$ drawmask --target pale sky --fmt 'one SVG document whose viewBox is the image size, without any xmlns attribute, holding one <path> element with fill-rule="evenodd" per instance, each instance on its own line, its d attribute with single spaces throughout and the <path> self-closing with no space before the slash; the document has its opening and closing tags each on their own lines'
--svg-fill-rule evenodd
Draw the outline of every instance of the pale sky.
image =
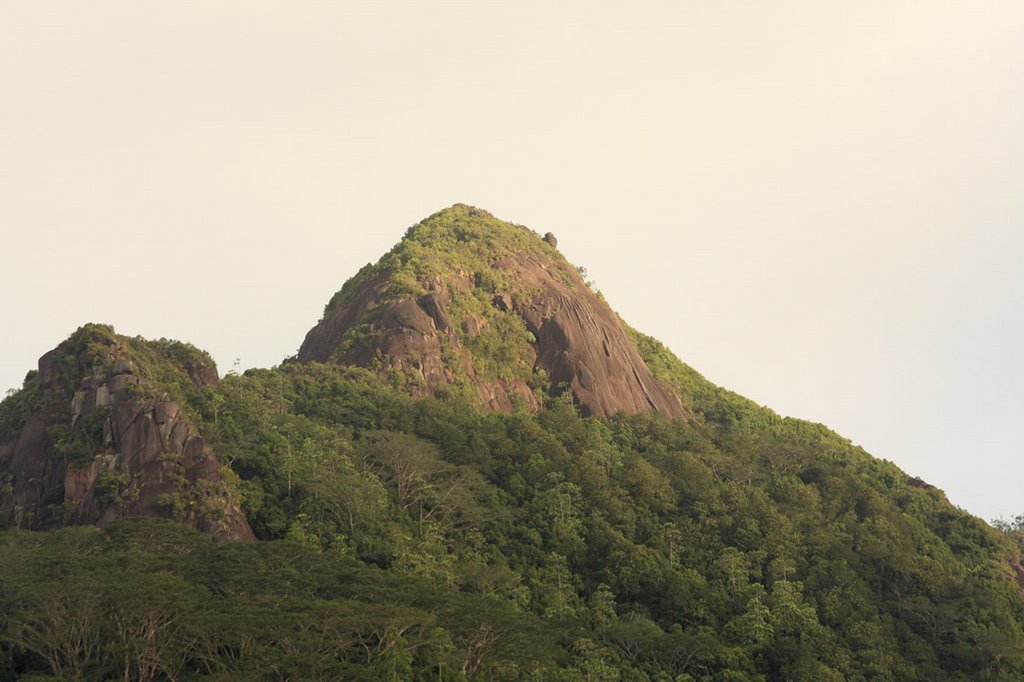
<svg viewBox="0 0 1024 682">
<path fill-rule="evenodd" d="M 584 267 L 624 320 L 661 340 L 706 377 L 787 415 L 823 422 L 872 452 L 946 490 L 954 503 L 986 519 L 1024 513 L 1024 165 L 1024 2 L 973 0 L 521 2 L 61 2 L 0 0 L 0 390 L 17 386 L 39 357 L 86 321 L 108 322 L 123 334 L 184 339 L 212 352 L 221 369 L 271 366 L 294 353 L 333 292 L 364 263 L 378 259 L 416 221 L 454 202 L 467 202 L 556 237 L 565 256 Z"/>
</svg>

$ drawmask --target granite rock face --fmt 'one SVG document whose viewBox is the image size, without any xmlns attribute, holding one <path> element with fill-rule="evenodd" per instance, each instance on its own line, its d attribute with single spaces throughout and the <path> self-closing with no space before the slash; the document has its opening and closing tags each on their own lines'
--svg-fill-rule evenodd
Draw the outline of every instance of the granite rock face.
<svg viewBox="0 0 1024 682">
<path fill-rule="evenodd" d="M 511 411 L 518 403 L 533 411 L 541 405 L 535 386 L 521 379 L 485 377 L 476 368 L 469 345 L 501 315 L 515 316 L 532 337 L 524 361 L 548 378 L 551 393 L 568 390 L 584 414 L 606 417 L 616 413 L 655 411 L 676 417 L 689 416 L 676 394 L 654 377 L 634 347 L 620 319 L 555 249 L 556 240 L 550 233 L 544 237 L 532 234 L 535 244 L 491 258 L 481 243 L 479 253 L 488 263 L 487 273 L 456 270 L 444 277 L 427 278 L 420 282 L 426 293 L 394 296 L 391 271 L 381 270 L 367 278 L 307 334 L 297 356 L 300 362 L 327 362 L 393 369 L 416 378 L 409 390 L 415 395 L 436 394 L 457 381 L 469 381 L 482 403 L 494 411 Z M 506 283 L 481 295 L 494 308 L 485 315 L 453 312 L 453 299 L 481 286 L 481 280 Z M 484 214 L 493 223 L 494 218 L 478 209 L 457 205 L 446 212 L 459 212 L 451 220 L 473 221 L 475 215 Z M 352 344 L 353 331 L 361 328 L 364 339 Z M 529 230 L 506 223 L 504 230 Z M 430 218 L 447 217 L 444 211 Z M 462 319 L 457 328 L 451 320 Z"/>
<path fill-rule="evenodd" d="M 215 539 L 255 539 L 251 529 L 225 481 L 220 466 L 209 445 L 178 403 L 166 395 L 150 370 L 134 358 L 130 345 L 118 337 L 104 335 L 88 350 L 76 354 L 76 335 L 39 360 L 38 387 L 41 403 L 16 436 L 0 444 L 0 468 L 10 480 L 0 499 L 0 513 L 22 528 L 45 529 L 64 523 L 104 526 L 117 518 L 133 516 L 150 516 L 176 519 L 210 534 Z M 218 383 L 217 371 L 211 362 L 182 367 L 197 390 Z"/>
</svg>

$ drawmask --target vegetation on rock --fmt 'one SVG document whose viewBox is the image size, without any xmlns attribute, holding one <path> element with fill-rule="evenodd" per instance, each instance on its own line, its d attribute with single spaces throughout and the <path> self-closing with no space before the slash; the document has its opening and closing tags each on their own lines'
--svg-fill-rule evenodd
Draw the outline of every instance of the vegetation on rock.
<svg viewBox="0 0 1024 682">
<path fill-rule="evenodd" d="M 68 524 L 94 523 L 105 525 L 118 517 L 163 514 L 224 537 L 244 537 L 252 535 L 233 498 L 234 473 L 221 469 L 197 428 L 206 390 L 218 381 L 215 365 L 209 355 L 187 344 L 163 339 L 156 341 L 118 336 L 109 325 L 88 324 L 40 359 L 40 371 L 29 373 L 22 389 L 0 404 L 0 469 L 3 473 L 0 500 L 0 521 L 31 529 L 48 529 Z"/>
<path fill-rule="evenodd" d="M 227 378 L 198 399 L 203 432 L 242 481 L 243 507 L 262 543 L 219 547 L 172 525 L 139 521 L 115 523 L 104 533 L 73 529 L 43 536 L 10 530 L 4 537 L 4 652 L 14 669 L 89 678 L 198 679 L 228 675 L 268 679 L 649 679 L 854 680 L 1011 679 L 1022 673 L 1024 603 L 1007 566 L 1016 548 L 989 526 L 953 508 L 939 491 L 916 487 L 893 465 L 879 461 L 819 425 L 782 418 L 704 383 L 703 396 L 725 395 L 688 423 L 651 414 L 602 419 L 582 417 L 569 401 L 552 400 L 538 414 L 482 414 L 459 399 L 411 398 L 363 369 L 292 363 Z M 88 606 L 94 650 L 75 653 L 59 629 L 36 632 L 41 616 L 59 607 L 73 613 Z M 150 637 L 132 630 L 110 636 L 121 598 L 162 627 Z"/>
<path fill-rule="evenodd" d="M 498 220 L 484 210 L 462 205 L 457 205 L 433 215 L 409 229 L 403 239 L 375 264 L 366 266 L 330 299 L 325 308 L 325 318 L 338 309 L 354 303 L 357 296 L 365 295 L 367 283 L 382 281 L 383 288 L 374 302 L 375 306 L 402 299 L 415 299 L 442 291 L 446 299 L 445 312 L 449 320 L 454 343 L 442 338 L 445 369 L 452 374 L 453 389 L 468 397 L 473 394 L 466 388 L 470 378 L 464 360 L 468 360 L 474 376 L 489 382 L 500 380 L 543 384 L 543 378 L 535 377 L 528 346 L 536 341 L 519 316 L 508 314 L 494 305 L 495 296 L 504 296 L 509 301 L 527 298 L 535 293 L 514 279 L 501 265 L 503 260 L 531 255 L 552 263 L 566 282 L 573 283 L 572 268 L 556 250 L 527 228 Z M 338 343 L 334 355 L 347 355 L 355 348 L 372 348 L 381 331 L 374 312 L 370 311 L 358 324 L 352 326 Z M 406 376 L 393 376 L 397 385 L 407 386 L 410 378 Z M 469 351 L 464 355 L 455 352 L 455 343 Z"/>
<path fill-rule="evenodd" d="M 996 529 L 952 506 L 942 492 L 873 457 L 821 425 L 785 418 L 709 382 L 656 341 L 629 329 L 633 345 L 655 376 L 676 390 L 688 412 L 685 420 L 654 412 L 597 417 L 583 415 L 569 393 L 540 393 L 536 410 L 484 411 L 476 395 L 457 391 L 416 397 L 375 368 L 296 360 L 214 382 L 186 381 L 209 358 L 185 345 L 124 340 L 169 396 L 172 392 L 226 470 L 258 542 L 215 544 L 206 535 L 164 519 L 122 519 L 98 529 L 74 526 L 41 533 L 12 528 L 0 533 L 0 679 L 277 680 L 754 680 L 1008 680 L 1024 678 L 1024 601 L 1020 519 Z M 398 296 L 423 296 L 424 272 L 443 279 L 481 270 L 453 226 L 427 222 L 387 257 L 416 267 Z M 30 372 L 24 388 L 0 404 L 0 445 L 21 430 L 46 399 L 39 376 Z M 104 327 L 73 343 L 74 354 L 103 358 Z M 126 484 L 113 472 L 97 481 L 96 496 L 113 503 Z M 524 246 L 503 239 L 493 248 L 552 248 L 524 230 Z M 465 296 L 484 298 L 516 287 L 505 281 L 492 290 L 477 282 Z M 332 306 L 346 305 L 347 285 Z"/>
<path fill-rule="evenodd" d="M 582 270 L 571 266 L 549 241 L 527 228 L 499 220 L 482 210 L 457 204 L 435 214 L 409 229 L 404 238 L 376 264 L 366 266 L 329 301 L 323 318 L 307 335 L 296 357 L 302 362 L 327 362 L 371 368 L 396 386 L 419 396 L 456 394 L 473 399 L 490 411 L 537 410 L 549 396 L 568 391 L 584 413 L 604 416 L 653 410 L 674 416 L 686 416 L 677 396 L 649 372 L 616 315 L 585 281 Z"/>
</svg>

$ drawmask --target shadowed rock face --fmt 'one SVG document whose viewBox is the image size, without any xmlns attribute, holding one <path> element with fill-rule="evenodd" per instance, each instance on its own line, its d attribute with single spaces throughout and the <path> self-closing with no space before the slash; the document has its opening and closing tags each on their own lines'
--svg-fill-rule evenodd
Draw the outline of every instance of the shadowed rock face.
<svg viewBox="0 0 1024 682">
<path fill-rule="evenodd" d="M 653 410 L 672 416 L 688 416 L 677 396 L 655 379 L 628 337 L 619 318 L 605 302 L 593 294 L 574 270 L 572 285 L 553 276 L 550 269 L 530 258 L 516 258 L 502 264 L 517 280 L 539 291 L 532 300 L 515 304 L 514 309 L 537 339 L 536 365 L 544 369 L 554 386 L 567 384 L 583 413 L 607 417 L 617 412 L 634 413 Z"/>
<path fill-rule="evenodd" d="M 457 271 L 451 275 L 422 282 L 427 294 L 400 296 L 389 295 L 391 272 L 381 271 L 368 278 L 342 304 L 334 308 L 307 334 L 297 356 L 301 360 L 393 368 L 417 378 L 410 390 L 416 395 L 436 394 L 461 377 L 467 378 L 483 403 L 493 410 L 509 412 L 519 402 L 533 411 L 540 406 L 536 393 L 525 380 L 485 379 L 475 369 L 468 343 L 495 319 L 491 314 L 516 316 L 535 340 L 526 350 L 526 362 L 547 375 L 553 394 L 567 388 L 584 414 L 606 417 L 619 412 L 632 413 L 655 411 L 680 418 L 689 416 L 676 394 L 656 380 L 635 349 L 616 313 L 586 285 L 581 276 L 554 250 L 555 239 L 536 236 L 536 247 L 505 254 L 489 264 L 493 271 L 487 280 L 509 282 L 486 295 L 494 309 L 487 315 L 463 315 L 458 329 L 453 323 L 452 298 L 479 285 L 480 273 Z M 368 341 L 361 343 L 344 342 L 360 324 Z M 452 211 L 480 209 L 456 206 Z"/>
<path fill-rule="evenodd" d="M 250 526 L 223 481 L 220 466 L 207 443 L 176 402 L 165 397 L 121 343 L 113 340 L 108 349 L 108 362 L 98 367 L 91 358 L 69 356 L 70 340 L 39 359 L 39 382 L 43 406 L 32 414 L 13 442 L 0 443 L 0 469 L 10 476 L 10 487 L 0 499 L 0 513 L 22 528 L 45 529 L 64 523 L 104 526 L 115 519 L 130 516 L 150 516 L 177 519 L 209 534 L 216 539 L 255 539 Z M 217 371 L 211 364 L 185 367 L 196 389 L 218 382 Z M 79 443 L 87 452 L 69 455 L 66 443 Z"/>
</svg>

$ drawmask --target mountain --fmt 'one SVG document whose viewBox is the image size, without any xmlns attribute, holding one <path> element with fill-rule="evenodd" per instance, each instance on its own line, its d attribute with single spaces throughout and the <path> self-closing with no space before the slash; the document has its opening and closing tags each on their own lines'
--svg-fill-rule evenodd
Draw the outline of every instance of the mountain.
<svg viewBox="0 0 1024 682">
<path fill-rule="evenodd" d="M 0 405 L 0 470 L 7 475 L 5 494 L 0 499 L 0 513 L 24 528 L 44 529 L 69 523 L 105 525 L 124 516 L 152 516 L 177 519 L 221 539 L 254 538 L 211 449 L 188 412 L 199 391 L 217 386 L 218 374 L 210 356 L 186 345 L 174 342 L 153 342 L 116 336 L 110 327 L 87 324 L 56 348 L 41 357 L 38 371 L 30 373 L 20 394 Z"/>
<path fill-rule="evenodd" d="M 492 409 L 509 413 L 517 403 L 535 412 L 547 396 L 567 389 L 584 414 L 605 417 L 621 412 L 629 414 L 651 410 L 682 418 L 687 414 L 673 389 L 655 379 L 634 347 L 617 315 L 587 286 L 579 272 L 558 253 L 553 235 L 543 238 L 527 228 L 498 220 L 484 210 L 459 204 L 435 214 L 409 229 L 404 239 L 375 265 L 367 266 L 328 302 L 323 319 L 306 335 L 297 359 L 377 368 L 394 375 L 401 387 L 418 396 L 463 389 Z"/>
<path fill-rule="evenodd" d="M 337 292 L 296 356 L 277 367 L 218 377 L 210 356 L 183 342 L 123 337 L 104 325 L 86 325 L 42 358 L 23 386 L 0 404 L 0 626 L 0 682 L 17 679 L 258 680 L 798 680 L 1024 680 L 1024 518 L 995 528 L 951 505 L 941 490 L 871 455 L 822 425 L 783 417 L 707 380 L 657 341 L 623 324 L 556 249 L 556 240 L 459 204 L 421 221 L 379 262 L 364 268 Z"/>
</svg>

